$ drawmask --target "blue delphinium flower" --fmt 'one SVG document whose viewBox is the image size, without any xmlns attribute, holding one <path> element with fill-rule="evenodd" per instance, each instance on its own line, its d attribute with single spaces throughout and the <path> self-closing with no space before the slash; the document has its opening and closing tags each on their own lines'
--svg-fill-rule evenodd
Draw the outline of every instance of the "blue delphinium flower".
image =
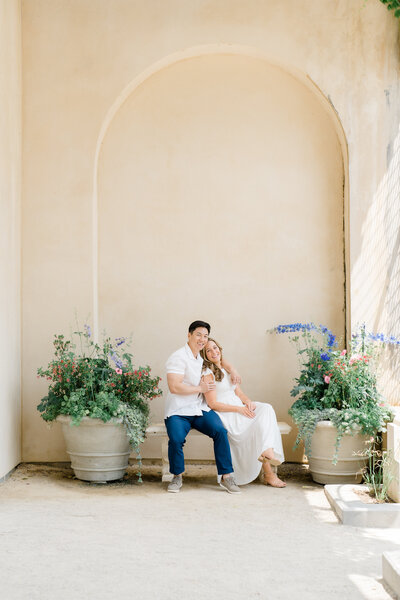
<svg viewBox="0 0 400 600">
<path fill-rule="evenodd" d="M 321 360 L 326 361 L 330 360 L 330 358 L 329 354 L 325 353 L 321 353 L 320 356 Z"/>
<path fill-rule="evenodd" d="M 399 340 L 394 336 L 393 335 L 389 337 L 388 337 L 382 333 L 368 333 L 367 335 L 369 339 L 387 344 L 397 344 Z"/>
<path fill-rule="evenodd" d="M 113 352 L 110 352 L 109 354 L 111 359 L 112 359 L 115 364 L 117 368 L 122 369 L 123 367 L 123 363 L 121 359 Z"/>
<path fill-rule="evenodd" d="M 122 338 L 116 338 L 116 345 L 119 346 L 120 346 L 125 343 L 126 339 L 127 338 L 120 337 Z"/>
<path fill-rule="evenodd" d="M 274 329 L 276 333 L 294 333 L 302 331 L 307 331 L 318 330 L 314 323 L 293 323 L 291 324 L 279 325 Z"/>
<path fill-rule="evenodd" d="M 337 346 L 336 337 L 333 333 L 329 331 L 328 334 L 327 344 L 328 348 L 332 348 L 333 346 Z"/>
<path fill-rule="evenodd" d="M 321 325 L 320 324 L 318 328 L 313 322 L 309 323 L 296 323 L 281 325 L 279 325 L 274 329 L 276 333 L 282 334 L 287 333 L 294 333 L 302 331 L 307 331 L 309 332 L 314 331 L 319 332 L 327 337 L 327 344 L 328 348 L 332 348 L 337 346 L 336 336 L 325 326 Z"/>
<path fill-rule="evenodd" d="M 352 338 L 354 342 L 358 342 L 360 340 L 366 339 L 375 342 L 379 342 L 386 345 L 390 345 L 399 346 L 400 344 L 400 339 L 393 335 L 387 336 L 381 332 L 367 332 L 364 324 L 361 328 L 361 334 L 359 331 L 353 334 Z"/>
</svg>

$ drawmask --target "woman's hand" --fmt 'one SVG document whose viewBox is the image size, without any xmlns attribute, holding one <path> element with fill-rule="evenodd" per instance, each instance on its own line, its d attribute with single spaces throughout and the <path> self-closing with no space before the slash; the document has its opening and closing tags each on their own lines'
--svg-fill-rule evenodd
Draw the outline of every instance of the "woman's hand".
<svg viewBox="0 0 400 600">
<path fill-rule="evenodd" d="M 199 387 L 199 389 L 200 393 L 205 394 L 216 389 L 216 385 L 214 381 L 206 382 L 203 380 L 201 380 Z"/>
<path fill-rule="evenodd" d="M 248 405 L 243 405 L 243 406 L 238 408 L 238 413 L 248 418 L 254 418 L 255 416 L 255 415 L 254 411 L 250 409 Z"/>
</svg>

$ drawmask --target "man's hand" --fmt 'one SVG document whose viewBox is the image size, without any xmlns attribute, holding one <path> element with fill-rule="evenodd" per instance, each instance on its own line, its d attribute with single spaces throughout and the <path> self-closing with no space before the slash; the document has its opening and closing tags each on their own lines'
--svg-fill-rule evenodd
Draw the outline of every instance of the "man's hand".
<svg viewBox="0 0 400 600">
<path fill-rule="evenodd" d="M 202 380 L 199 387 L 200 387 L 200 393 L 204 394 L 208 392 L 213 391 L 216 389 L 216 385 L 214 381 L 206 382 Z"/>
<path fill-rule="evenodd" d="M 167 379 L 169 391 L 173 394 L 184 395 L 193 395 L 201 393 L 206 393 L 209 391 L 215 390 L 216 387 L 214 382 L 204 383 L 204 379 L 201 380 L 200 384 L 195 386 L 187 384 L 183 382 L 184 375 L 182 374 L 167 373 Z"/>
<path fill-rule="evenodd" d="M 232 384 L 236 385 L 240 385 L 242 381 L 241 378 L 241 377 L 237 371 L 233 369 L 232 369 L 230 373 L 230 376 Z"/>
<path fill-rule="evenodd" d="M 245 405 L 241 407 L 240 406 L 238 412 L 244 416 L 248 418 L 253 418 L 255 417 L 255 413 L 246 405 Z"/>
</svg>

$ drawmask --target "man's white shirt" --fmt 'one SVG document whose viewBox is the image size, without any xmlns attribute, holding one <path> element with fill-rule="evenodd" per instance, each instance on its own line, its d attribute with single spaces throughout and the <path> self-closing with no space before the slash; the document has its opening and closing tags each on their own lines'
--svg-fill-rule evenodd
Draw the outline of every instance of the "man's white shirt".
<svg viewBox="0 0 400 600">
<path fill-rule="evenodd" d="M 199 353 L 196 359 L 187 343 L 186 345 L 175 352 L 169 357 L 166 363 L 166 373 L 183 375 L 183 383 L 192 386 L 198 386 L 200 383 L 202 371 L 203 360 Z M 188 416 L 202 416 L 202 411 L 208 411 L 210 410 L 202 394 L 198 393 L 185 395 L 179 394 L 174 394 L 168 391 L 165 406 L 165 418 L 175 415 Z"/>
</svg>

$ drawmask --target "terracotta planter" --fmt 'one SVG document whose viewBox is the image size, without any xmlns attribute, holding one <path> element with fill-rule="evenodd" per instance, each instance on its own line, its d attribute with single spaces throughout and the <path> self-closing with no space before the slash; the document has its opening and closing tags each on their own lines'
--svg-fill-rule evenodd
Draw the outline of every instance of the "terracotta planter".
<svg viewBox="0 0 400 600">
<path fill-rule="evenodd" d="M 310 472 L 314 481 L 322 484 L 359 483 L 362 479 L 361 470 L 368 460 L 354 454 L 364 451 L 366 447 L 365 442 L 369 437 L 357 433 L 354 435 L 345 435 L 341 440 L 338 456 L 338 460 L 336 464 L 332 463 L 335 450 L 335 444 L 337 433 L 336 427 L 329 421 L 322 421 L 317 424 L 315 432 L 312 438 L 311 449 L 311 455 L 309 459 Z"/>
<path fill-rule="evenodd" d="M 96 482 L 106 482 L 121 479 L 125 474 L 130 453 L 130 448 L 126 428 L 120 420 L 115 419 L 105 423 L 101 420 L 84 417 L 78 426 L 71 424 L 71 416 L 58 416 L 57 421 L 61 423 L 68 454 L 71 460 L 71 465 L 77 478 L 82 480 Z"/>
</svg>

